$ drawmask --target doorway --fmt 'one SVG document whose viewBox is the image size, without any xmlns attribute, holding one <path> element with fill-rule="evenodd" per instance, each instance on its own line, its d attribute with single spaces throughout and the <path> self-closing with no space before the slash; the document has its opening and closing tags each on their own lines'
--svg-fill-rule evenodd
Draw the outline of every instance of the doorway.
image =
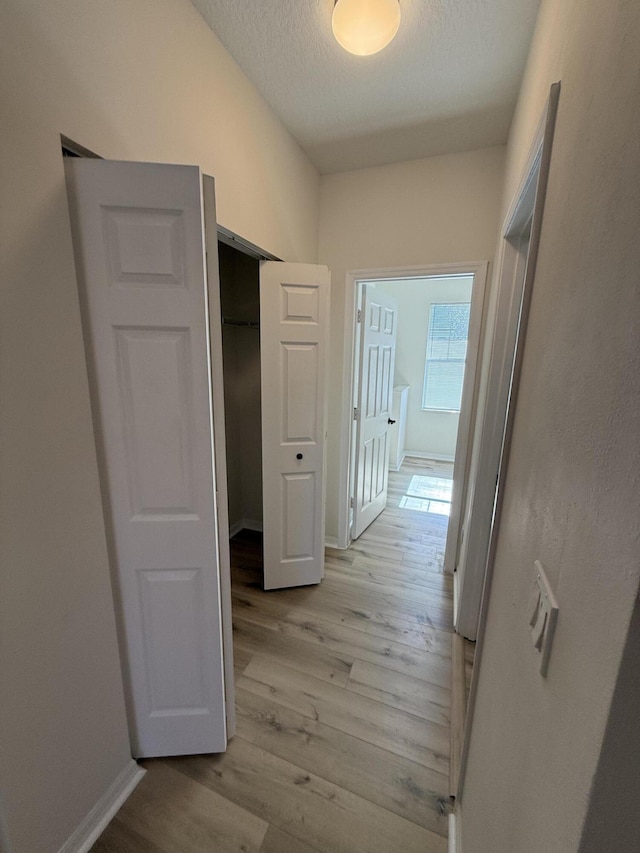
<svg viewBox="0 0 640 853">
<path fill-rule="evenodd" d="M 348 274 L 345 308 L 345 335 L 347 351 L 343 384 L 343 411 L 348 414 L 343 423 L 343 469 L 346 473 L 340 487 L 339 547 L 345 547 L 363 531 L 353 522 L 363 498 L 357 491 L 363 455 L 357 444 L 362 437 L 358 419 L 363 419 L 363 396 L 366 392 L 368 362 L 363 353 L 368 350 L 366 304 L 367 293 L 391 295 L 402 303 L 403 311 L 398 313 L 397 357 L 392 383 L 385 467 L 399 472 L 403 464 L 422 467 L 406 482 L 409 490 L 398 497 L 404 507 L 428 513 L 433 512 L 447 519 L 442 559 L 446 571 L 453 572 L 456 549 L 450 547 L 450 539 L 457 541 L 461 507 L 466 484 L 469 429 L 475 397 L 477 357 L 479 347 L 487 263 L 475 263 L 406 269 L 359 271 Z"/>
<path fill-rule="evenodd" d="M 453 468 L 467 352 L 473 276 L 467 274 L 392 279 L 358 283 L 359 320 L 356 325 L 356 357 L 354 361 L 354 419 L 352 431 L 352 466 L 350 484 L 351 538 L 356 540 L 387 504 L 387 487 L 389 472 L 404 472 L 405 477 L 394 476 L 394 497 L 391 506 L 449 517 L 451 508 Z M 396 322 L 390 352 L 396 356 L 390 364 L 392 376 L 374 375 L 386 361 L 378 356 L 370 328 L 379 314 L 378 305 L 390 305 L 384 309 Z M 374 445 L 369 437 L 377 403 L 384 408 L 379 428 L 383 432 Z M 384 472 L 372 477 L 366 469 L 372 458 Z"/>
<path fill-rule="evenodd" d="M 462 797 L 482 656 L 496 549 L 522 365 L 551 160 L 552 147 L 561 83 L 555 83 L 551 87 L 518 188 L 505 217 L 496 265 L 497 294 L 494 311 L 487 385 L 479 408 L 477 444 L 472 466 L 473 485 L 468 494 L 469 505 L 465 516 L 468 532 L 466 554 L 461 554 L 460 567 L 462 574 L 454 582 L 454 606 L 458 649 L 464 635 L 477 641 L 469 692 L 459 717 L 459 724 L 455 747 L 452 751 L 452 786 L 454 795 L 459 801 Z"/>
<path fill-rule="evenodd" d="M 219 258 L 225 426 L 227 470 L 227 497 L 230 539 L 243 530 L 261 533 L 263 528 L 261 393 L 260 358 L 260 325 L 259 260 L 235 248 L 219 242 L 218 248 Z"/>
</svg>

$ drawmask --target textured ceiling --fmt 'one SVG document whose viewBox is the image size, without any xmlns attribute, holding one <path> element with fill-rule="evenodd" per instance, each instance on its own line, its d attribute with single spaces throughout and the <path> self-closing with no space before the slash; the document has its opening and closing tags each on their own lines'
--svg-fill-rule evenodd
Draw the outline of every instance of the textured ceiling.
<svg viewBox="0 0 640 853">
<path fill-rule="evenodd" d="M 331 32 L 332 0 L 192 0 L 207 22 L 322 173 L 341 171 L 505 143 L 540 0 L 400 0 L 403 16 L 397 38 L 382 52 L 368 57 L 351 56 L 336 43 Z"/>
</svg>

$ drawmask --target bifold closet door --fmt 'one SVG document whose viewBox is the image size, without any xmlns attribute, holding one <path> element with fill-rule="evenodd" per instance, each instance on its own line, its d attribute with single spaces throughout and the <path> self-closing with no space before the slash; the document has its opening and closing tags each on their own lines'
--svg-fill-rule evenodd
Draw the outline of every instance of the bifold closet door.
<svg viewBox="0 0 640 853">
<path fill-rule="evenodd" d="M 115 567 L 116 597 L 133 754 L 138 757 L 225 751 L 226 734 L 215 486 L 212 452 L 212 416 L 201 172 L 197 167 L 71 159 L 66 164 L 74 244 L 93 394 L 94 415 L 106 500 L 107 527 Z"/>
<path fill-rule="evenodd" d="M 263 478 L 264 586 L 268 589 L 314 584 L 322 579 L 324 571 L 324 510 L 326 425 L 325 420 L 326 370 L 330 276 L 328 267 L 308 264 L 273 262 L 261 263 L 260 281 Z"/>
</svg>

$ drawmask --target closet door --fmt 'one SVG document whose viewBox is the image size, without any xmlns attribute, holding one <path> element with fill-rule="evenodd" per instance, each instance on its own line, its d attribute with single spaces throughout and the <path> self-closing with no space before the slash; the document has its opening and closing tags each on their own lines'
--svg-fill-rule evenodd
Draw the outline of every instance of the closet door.
<svg viewBox="0 0 640 853">
<path fill-rule="evenodd" d="M 115 573 L 115 593 L 133 754 L 138 757 L 224 751 L 226 744 L 218 542 L 212 450 L 212 413 L 201 177 L 198 167 L 69 159 L 66 164 L 75 253 L 93 394 L 94 418 L 101 457 L 107 527 Z"/>
<path fill-rule="evenodd" d="M 328 267 L 305 264 L 262 262 L 260 277 L 263 480 L 264 589 L 270 589 L 319 583 L 324 573 L 324 499 L 326 430 L 325 421 L 325 391 L 330 277 Z"/>
</svg>

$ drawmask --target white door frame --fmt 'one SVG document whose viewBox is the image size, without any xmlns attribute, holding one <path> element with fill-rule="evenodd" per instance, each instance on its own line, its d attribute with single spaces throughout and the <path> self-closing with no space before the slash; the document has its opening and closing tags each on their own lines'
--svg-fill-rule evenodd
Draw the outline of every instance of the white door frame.
<svg viewBox="0 0 640 853">
<path fill-rule="evenodd" d="M 412 267 L 402 267 L 356 270 L 348 271 L 346 275 L 344 315 L 344 339 L 345 343 L 341 402 L 343 415 L 340 427 L 340 479 L 338 489 L 338 548 L 347 548 L 350 543 L 350 513 L 353 393 L 357 354 L 355 349 L 356 337 L 355 331 L 358 289 L 359 283 L 367 281 L 461 275 L 473 275 L 472 300 L 469 334 L 469 342 L 458 431 L 454 469 L 454 484 L 460 483 L 460 488 L 454 488 L 451 514 L 448 531 L 455 531 L 455 541 L 457 541 L 468 467 L 470 429 L 477 391 L 478 363 L 488 262 L 480 261 Z M 448 565 L 445 556 L 445 569 L 453 573 L 454 565 Z"/>
<path fill-rule="evenodd" d="M 472 451 L 465 504 L 462 509 L 464 536 L 458 544 L 454 580 L 454 629 L 470 641 L 476 641 L 479 614 L 504 431 L 525 278 L 531 249 L 530 235 L 539 167 L 539 158 L 531 164 L 529 179 L 519 194 L 517 208 L 512 211 L 504 225 L 496 262 L 498 289 L 492 325 L 487 331 L 491 344 L 487 382 L 477 404 L 477 427 L 482 427 L 475 437 L 478 444 Z"/>
<path fill-rule="evenodd" d="M 227 733 L 228 738 L 235 736 L 236 724 L 231 587 L 226 439 L 225 422 L 221 299 L 218 269 L 218 241 L 222 242 L 257 260 L 278 260 L 273 256 L 215 222 L 215 191 L 214 178 L 203 174 L 203 184 L 208 302 L 209 308 L 210 362 L 213 408 L 213 440 L 216 475 L 215 479 L 219 537 L 219 566 L 221 594 L 223 654 L 224 660 Z"/>
<path fill-rule="evenodd" d="M 503 430 L 495 429 L 486 438 L 486 446 L 480 448 L 482 458 L 488 459 L 492 443 L 499 446 L 496 490 L 492 501 L 488 550 L 482 580 L 482 590 L 474 664 L 455 796 L 458 801 L 462 799 L 477 693 L 482 661 L 493 572 L 515 414 L 536 265 L 551 158 L 551 154 L 561 83 L 551 85 L 549 97 L 541 119 L 516 193 L 513 198 L 504 221 L 496 277 L 499 289 L 498 300 L 510 303 L 513 299 L 512 288 L 517 282 L 515 275 L 519 260 L 518 239 L 529 217 L 532 187 L 534 191 L 533 212 L 525 274 L 516 318 L 517 326 L 514 348 L 509 352 L 504 348 L 496 354 L 496 361 L 491 363 L 490 374 L 496 380 L 508 373 L 510 380 L 505 406 Z"/>
</svg>

